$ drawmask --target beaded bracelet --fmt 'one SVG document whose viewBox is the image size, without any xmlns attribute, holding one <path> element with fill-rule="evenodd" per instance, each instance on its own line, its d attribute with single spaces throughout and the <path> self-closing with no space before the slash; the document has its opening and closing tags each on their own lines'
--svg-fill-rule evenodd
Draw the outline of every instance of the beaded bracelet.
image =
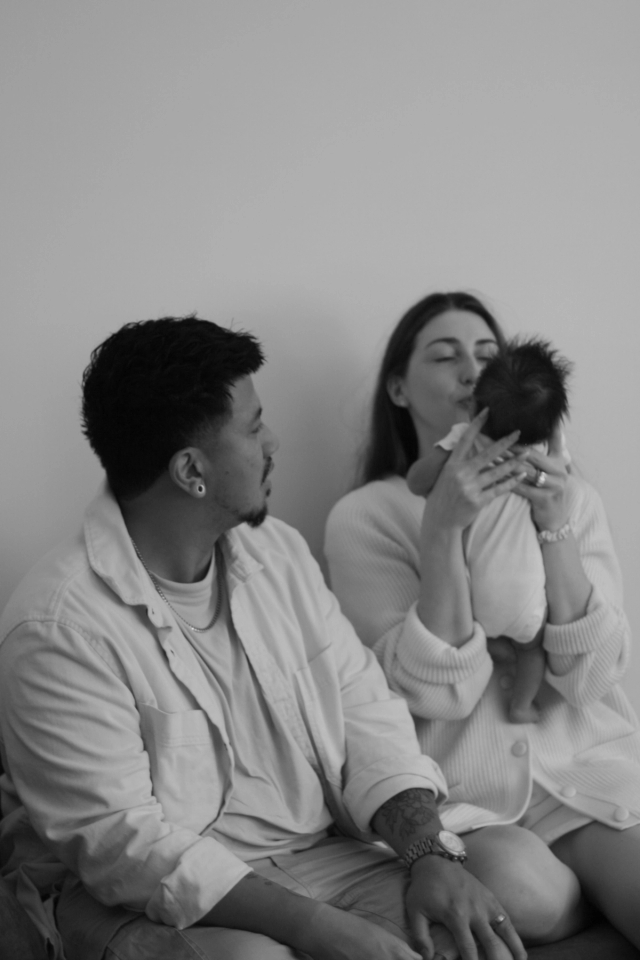
<svg viewBox="0 0 640 960">
<path fill-rule="evenodd" d="M 571 526 L 569 522 L 567 522 L 559 529 L 554 531 L 548 530 L 542 530 L 537 532 L 537 539 L 540 544 L 557 542 L 566 539 L 571 532 Z"/>
</svg>

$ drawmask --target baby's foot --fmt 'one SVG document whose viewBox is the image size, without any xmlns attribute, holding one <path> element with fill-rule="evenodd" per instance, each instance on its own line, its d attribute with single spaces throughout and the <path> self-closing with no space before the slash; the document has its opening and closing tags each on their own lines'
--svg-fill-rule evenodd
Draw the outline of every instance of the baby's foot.
<svg viewBox="0 0 640 960">
<path fill-rule="evenodd" d="M 509 708 L 509 716 L 510 722 L 519 724 L 526 723 L 535 723 L 539 722 L 540 716 L 540 710 L 534 703 L 526 704 L 520 704 L 512 702 Z"/>
</svg>

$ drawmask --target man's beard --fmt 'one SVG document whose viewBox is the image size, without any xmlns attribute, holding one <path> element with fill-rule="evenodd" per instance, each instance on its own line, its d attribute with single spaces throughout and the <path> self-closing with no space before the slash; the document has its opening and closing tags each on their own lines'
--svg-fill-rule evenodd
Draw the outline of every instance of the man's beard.
<svg viewBox="0 0 640 960">
<path fill-rule="evenodd" d="M 250 526 L 254 528 L 259 527 L 265 520 L 268 514 L 268 507 L 266 503 L 262 507 L 253 511 L 250 511 L 240 517 L 240 523 L 245 522 Z"/>
<path fill-rule="evenodd" d="M 257 508 L 244 514 L 239 517 L 239 522 L 244 522 L 254 528 L 259 527 L 264 521 L 268 514 L 268 507 L 266 501 L 261 508 Z M 265 463 L 262 479 L 263 485 L 273 468 L 273 461 L 270 456 Z"/>
</svg>

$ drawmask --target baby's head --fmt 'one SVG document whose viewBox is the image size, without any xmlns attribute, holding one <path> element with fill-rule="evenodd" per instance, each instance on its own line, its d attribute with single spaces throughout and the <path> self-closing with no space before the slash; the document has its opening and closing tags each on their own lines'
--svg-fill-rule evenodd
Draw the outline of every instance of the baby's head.
<svg viewBox="0 0 640 960">
<path fill-rule="evenodd" d="M 548 342 L 538 338 L 523 340 L 516 338 L 511 340 L 489 361 L 478 379 L 474 392 L 477 411 L 489 407 L 489 414 L 482 432 L 494 439 L 500 439 L 515 430 L 520 430 L 519 442 L 526 445 L 547 441 L 555 428 L 568 411 L 568 398 L 566 384 L 572 365 L 554 350 Z"/>
</svg>

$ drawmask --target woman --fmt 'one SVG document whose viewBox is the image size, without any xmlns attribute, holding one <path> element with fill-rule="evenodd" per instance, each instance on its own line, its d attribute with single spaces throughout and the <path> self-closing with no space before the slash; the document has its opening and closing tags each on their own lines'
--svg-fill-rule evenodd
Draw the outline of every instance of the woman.
<svg viewBox="0 0 640 960">
<path fill-rule="evenodd" d="M 566 471 L 559 433 L 552 438 L 547 455 L 531 450 L 503 456 L 518 440 L 514 434 L 476 454 L 473 442 L 483 425 L 480 413 L 451 455 L 426 501 L 410 493 L 404 478 L 411 464 L 459 422 L 471 419 L 473 386 L 481 369 L 503 340 L 498 324 L 481 302 L 466 293 L 431 294 L 409 310 L 392 333 L 382 364 L 373 405 L 370 440 L 360 486 L 335 505 L 327 524 L 326 550 L 333 588 L 364 642 L 375 651 L 393 688 L 407 698 L 424 751 L 441 763 L 451 794 L 441 812 L 445 827 L 463 835 L 469 854 L 468 867 L 501 899 L 522 938 L 541 943 L 565 937 L 585 924 L 588 908 L 581 893 L 639 948 L 640 944 L 640 740 L 637 720 L 618 685 L 629 659 L 629 628 L 621 606 L 621 578 L 601 503 L 593 488 Z M 538 724 L 512 724 L 507 714 L 514 667 L 502 641 L 488 641 L 472 614 L 462 535 L 484 505 L 512 490 L 527 499 L 541 540 L 548 608 L 544 640 L 548 668 L 538 702 L 542 712 Z"/>
</svg>

